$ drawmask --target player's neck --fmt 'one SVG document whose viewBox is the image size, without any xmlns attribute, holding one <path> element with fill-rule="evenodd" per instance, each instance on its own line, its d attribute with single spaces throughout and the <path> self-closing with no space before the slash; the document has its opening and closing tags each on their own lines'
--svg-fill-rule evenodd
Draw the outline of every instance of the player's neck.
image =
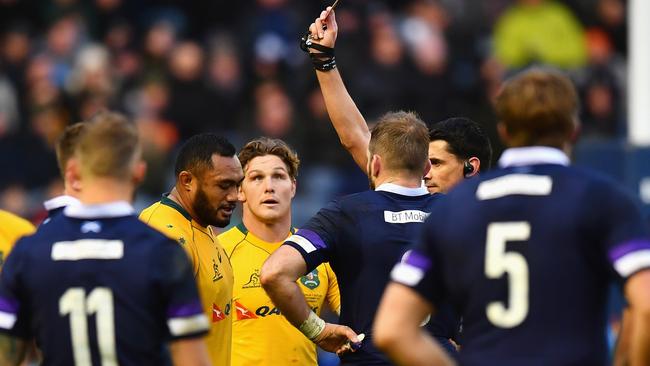
<svg viewBox="0 0 650 366">
<path fill-rule="evenodd" d="M 132 183 L 127 183 L 110 178 L 100 178 L 95 177 L 85 180 L 83 189 L 77 197 L 82 203 L 88 205 L 110 203 L 110 202 L 123 201 L 132 202 L 135 188 Z"/>
<path fill-rule="evenodd" d="M 410 176 L 403 174 L 392 174 L 388 173 L 386 174 L 380 174 L 375 180 L 375 187 L 378 187 L 382 184 L 386 183 L 390 183 L 404 187 L 409 188 L 418 188 L 422 186 L 422 177 L 418 177 Z"/>
<path fill-rule="evenodd" d="M 168 198 L 180 205 L 193 219 L 195 221 L 198 223 L 197 216 L 194 211 L 191 204 L 190 205 L 191 199 L 187 196 L 183 196 L 179 190 L 175 187 L 169 192 Z"/>
<path fill-rule="evenodd" d="M 284 241 L 291 229 L 291 215 L 290 213 L 279 219 L 272 222 L 263 222 L 254 216 L 252 212 L 244 207 L 242 217 L 243 223 L 250 232 L 257 237 L 267 242 L 274 243 Z"/>
</svg>

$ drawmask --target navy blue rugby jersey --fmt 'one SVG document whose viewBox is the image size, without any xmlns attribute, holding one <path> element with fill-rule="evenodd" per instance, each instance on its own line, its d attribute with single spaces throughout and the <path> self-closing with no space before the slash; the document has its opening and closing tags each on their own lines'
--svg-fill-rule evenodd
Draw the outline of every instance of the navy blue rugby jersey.
<svg viewBox="0 0 650 366">
<path fill-rule="evenodd" d="M 71 196 L 65 195 L 60 195 L 44 202 L 43 205 L 47 211 L 47 218 L 43 221 L 43 225 L 49 222 L 53 216 L 60 214 L 68 205 L 73 205 L 80 204 L 79 200 Z"/>
<path fill-rule="evenodd" d="M 341 295 L 340 323 L 348 326 L 358 333 L 365 333 L 366 337 L 359 351 L 341 357 L 343 364 L 383 365 L 390 364 L 388 359 L 372 345 L 372 323 L 379 303 L 394 263 L 398 261 L 421 228 L 439 195 L 429 195 L 425 188 L 411 189 L 391 184 L 383 184 L 376 190 L 350 195 L 334 201 L 322 209 L 284 243 L 297 249 L 303 256 L 309 271 L 324 262 L 329 262 L 337 276 Z M 431 319 L 429 326 L 435 336 L 452 339 L 458 320 L 451 316 Z"/>
<path fill-rule="evenodd" d="M 393 270 L 391 279 L 411 287 L 434 305 L 451 301 L 463 318 L 463 348 L 459 356 L 462 365 L 603 365 L 607 364 L 606 325 L 606 302 L 609 283 L 616 277 L 625 279 L 637 272 L 650 267 L 650 239 L 639 209 L 634 200 L 605 179 L 588 172 L 568 166 L 568 158 L 559 150 L 541 147 L 508 149 L 500 161 L 502 168 L 463 183 L 441 200 L 425 224 L 422 238 Z"/>
<path fill-rule="evenodd" d="M 48 224 L 41 226 L 34 235 L 20 240 L 5 263 L 0 279 L 0 331 L 24 339 L 35 338 L 43 354 L 43 365 L 160 365 L 166 363 L 164 348 L 167 342 L 182 338 L 205 335 L 208 329 L 208 321 L 203 312 L 187 255 L 176 243 L 140 221 L 126 201 L 109 204 L 88 206 L 75 205 L 67 206 L 62 215 L 55 215 Z"/>
</svg>

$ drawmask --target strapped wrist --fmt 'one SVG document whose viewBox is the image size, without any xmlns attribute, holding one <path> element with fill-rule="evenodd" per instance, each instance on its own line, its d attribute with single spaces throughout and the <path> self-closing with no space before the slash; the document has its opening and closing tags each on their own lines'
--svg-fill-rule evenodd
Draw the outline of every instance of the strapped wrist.
<svg viewBox="0 0 650 366">
<path fill-rule="evenodd" d="M 321 334 L 325 327 L 326 322 L 317 315 L 316 315 L 314 311 L 310 311 L 308 318 L 299 326 L 299 330 L 309 339 L 313 341 Z"/>
<path fill-rule="evenodd" d="M 312 61 L 314 68 L 320 71 L 329 71 L 336 68 L 336 61 L 334 53 L 334 48 L 315 43 L 313 41 L 310 33 L 308 32 L 301 38 L 300 47 L 304 52 L 308 53 Z M 313 52 L 310 50 L 315 50 L 319 52 Z"/>
</svg>

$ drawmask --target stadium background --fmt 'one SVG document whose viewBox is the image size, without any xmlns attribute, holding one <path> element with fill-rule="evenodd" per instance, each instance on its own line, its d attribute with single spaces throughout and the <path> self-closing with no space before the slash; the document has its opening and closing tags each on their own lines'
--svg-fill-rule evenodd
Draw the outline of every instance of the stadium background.
<svg viewBox="0 0 650 366">
<path fill-rule="evenodd" d="M 285 139 L 299 152 L 302 162 L 294 208 L 294 224 L 298 226 L 333 196 L 365 189 L 368 182 L 341 146 L 330 125 L 309 59 L 297 47 L 299 37 L 328 1 L 316 0 L 159 1 L 153 0 L 0 0 L 0 206 L 38 223 L 44 216 L 42 201 L 62 192 L 53 146 L 60 132 L 71 122 L 83 120 L 104 107 L 120 111 L 133 118 L 142 133 L 149 173 L 135 203 L 139 209 L 154 201 L 172 186 L 173 155 L 180 142 L 195 133 L 211 131 L 228 136 L 239 148 L 250 138 L 265 135 Z M 338 65 L 354 100 L 369 121 L 392 109 L 416 110 L 428 124 L 452 116 L 467 116 L 482 124 L 493 140 L 496 161 L 502 148 L 497 139 L 491 101 L 505 76 L 530 64 L 548 64 L 568 71 L 578 87 L 582 101 L 582 135 L 574 156 L 575 164 L 596 168 L 618 180 L 650 206 L 650 151 L 632 147 L 626 142 L 627 5 L 624 0 L 569 0 L 556 2 L 540 0 L 413 0 L 409 1 L 343 0 L 336 12 L 340 31 L 336 48 Z M 535 44 L 517 41 L 535 38 Z"/>
</svg>

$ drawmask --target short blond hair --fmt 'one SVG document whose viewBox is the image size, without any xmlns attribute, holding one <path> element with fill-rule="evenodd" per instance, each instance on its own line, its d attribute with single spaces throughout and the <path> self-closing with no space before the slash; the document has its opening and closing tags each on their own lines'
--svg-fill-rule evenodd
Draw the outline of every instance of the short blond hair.
<svg viewBox="0 0 650 366">
<path fill-rule="evenodd" d="M 521 146 L 542 145 L 560 147 L 569 140 L 576 127 L 578 107 L 578 96 L 573 84 L 568 78 L 557 71 L 546 69 L 534 68 L 523 72 L 506 81 L 501 92 L 497 97 L 495 109 L 500 122 L 504 124 L 509 137 L 509 145 L 516 147 Z"/>
<path fill-rule="evenodd" d="M 134 125 L 123 115 L 112 112 L 101 112 L 89 120 L 79 139 L 76 155 L 81 166 L 82 173 L 95 177 L 106 177 L 120 179 L 129 179 L 132 167 L 140 151 L 138 131 Z"/>
<path fill-rule="evenodd" d="M 296 179 L 300 162 L 297 154 L 287 143 L 282 140 L 265 137 L 260 137 L 247 143 L 241 150 L 238 155 L 238 157 L 243 168 L 246 169 L 247 164 L 256 157 L 270 155 L 274 155 L 278 157 L 283 161 L 287 168 L 287 172 L 292 179 Z"/>
<path fill-rule="evenodd" d="M 424 123 L 415 113 L 411 112 L 398 111 L 388 113 L 381 117 L 371 132 L 371 138 L 369 144 L 369 153 L 381 156 L 385 163 L 387 169 L 395 171 L 402 171 L 411 173 L 415 175 L 422 175 L 428 159 L 428 146 L 430 141 L 427 127 Z"/>
</svg>

